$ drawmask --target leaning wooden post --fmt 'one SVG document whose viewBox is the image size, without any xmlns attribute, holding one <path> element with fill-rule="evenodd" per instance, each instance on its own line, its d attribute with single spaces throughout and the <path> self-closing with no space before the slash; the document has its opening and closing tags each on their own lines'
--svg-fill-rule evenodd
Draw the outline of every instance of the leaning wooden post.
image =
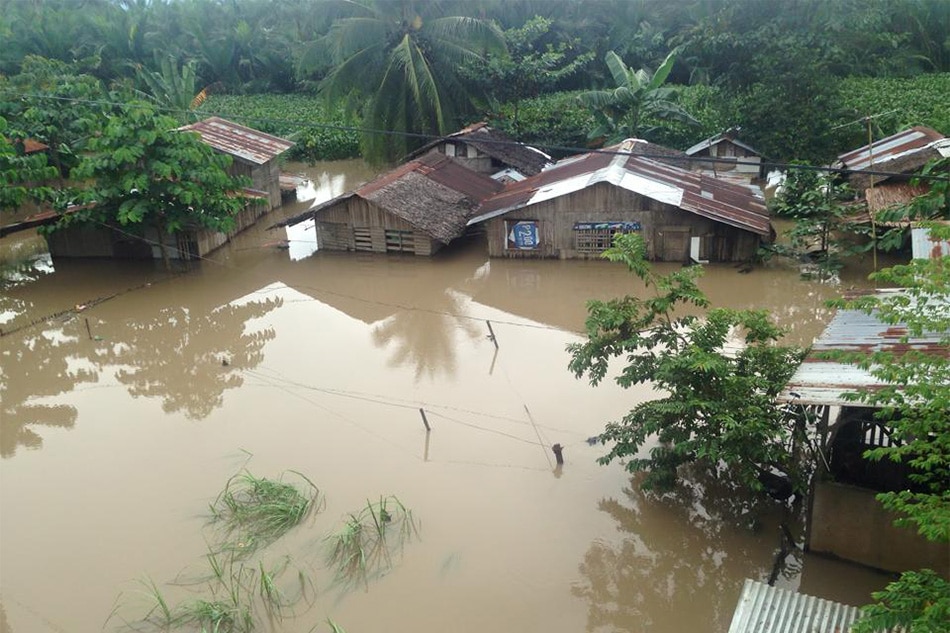
<svg viewBox="0 0 950 633">
<path fill-rule="evenodd" d="M 430 426 L 427 420 L 427 417 L 423 408 L 420 408 L 419 411 L 424 425 L 428 434 L 431 430 Z"/>
<path fill-rule="evenodd" d="M 485 320 L 490 334 L 489 335 L 490 340 L 492 341 L 497 351 L 498 347 L 499 348 L 497 340 L 491 324 L 489 320 Z"/>
<path fill-rule="evenodd" d="M 558 443 L 551 447 L 556 459 L 556 463 L 559 465 L 564 465 L 563 453 L 562 455 L 563 447 Z"/>
<path fill-rule="evenodd" d="M 93 339 L 93 335 L 91 333 L 91 329 L 90 325 L 89 320 L 88 318 L 85 318 L 85 324 L 87 331 L 88 337 L 91 341 Z"/>
</svg>

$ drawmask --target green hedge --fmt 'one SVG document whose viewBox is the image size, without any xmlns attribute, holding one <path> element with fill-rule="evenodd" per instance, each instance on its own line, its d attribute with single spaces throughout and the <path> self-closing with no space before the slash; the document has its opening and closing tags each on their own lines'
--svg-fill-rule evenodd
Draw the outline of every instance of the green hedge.
<svg viewBox="0 0 950 633">
<path fill-rule="evenodd" d="M 341 109 L 328 113 L 321 101 L 311 96 L 292 94 L 258 94 L 254 95 L 212 95 L 204 102 L 199 110 L 202 114 L 220 116 L 262 131 L 293 140 L 296 144 L 288 154 L 289 159 L 310 161 L 354 158 L 360 156 L 360 134 L 355 129 L 358 124 L 347 120 Z"/>
</svg>

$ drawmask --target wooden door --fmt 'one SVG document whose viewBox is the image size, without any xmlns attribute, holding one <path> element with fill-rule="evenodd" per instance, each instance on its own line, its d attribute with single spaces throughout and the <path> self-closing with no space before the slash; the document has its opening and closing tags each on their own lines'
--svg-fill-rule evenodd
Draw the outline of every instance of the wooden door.
<svg viewBox="0 0 950 633">
<path fill-rule="evenodd" d="M 672 262 L 688 262 L 690 239 L 691 236 L 689 227 L 668 226 L 666 227 L 660 227 L 658 231 L 658 248 L 656 254 L 658 260 Z"/>
</svg>

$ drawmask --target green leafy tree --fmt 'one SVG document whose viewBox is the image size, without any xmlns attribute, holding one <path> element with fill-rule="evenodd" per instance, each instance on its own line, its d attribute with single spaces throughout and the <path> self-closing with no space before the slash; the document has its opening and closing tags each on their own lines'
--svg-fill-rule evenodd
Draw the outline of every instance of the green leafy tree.
<svg viewBox="0 0 950 633">
<path fill-rule="evenodd" d="M 507 53 L 487 54 L 482 58 L 475 59 L 471 66 L 464 69 L 465 76 L 485 94 L 494 110 L 502 103 L 512 104 L 513 110 L 512 128 L 517 135 L 520 104 L 524 99 L 533 98 L 553 88 L 563 79 L 571 76 L 593 59 L 593 52 L 574 54 L 578 42 L 571 40 L 557 39 L 551 31 L 553 20 L 535 15 L 522 26 L 504 31 Z"/>
<path fill-rule="evenodd" d="M 440 135 L 453 131 L 473 109 L 469 88 L 462 79 L 460 68 L 489 52 L 505 50 L 502 34 L 494 24 L 477 18 L 458 16 L 439 16 L 439 3 L 408 0 L 351 3 L 357 14 L 335 21 L 322 44 L 330 55 L 333 69 L 321 83 L 322 94 L 331 103 L 349 99 L 351 103 L 361 103 L 362 124 L 371 130 L 396 132 L 395 135 L 367 132 L 364 137 L 364 155 L 371 160 L 394 160 L 424 141 L 410 135 Z"/>
<path fill-rule="evenodd" d="M 802 349 L 775 345 L 782 334 L 763 311 L 714 308 L 700 316 L 684 313 L 685 308 L 707 309 L 710 303 L 695 283 L 703 270 L 694 266 L 663 276 L 654 273 L 645 258 L 645 244 L 638 234 L 617 236 L 614 247 L 604 252 L 607 259 L 625 264 L 655 295 L 645 299 L 634 296 L 588 303 L 587 342 L 569 345 L 570 369 L 578 378 L 586 375 L 595 386 L 607 376 L 612 359 L 623 356 L 627 362 L 614 381 L 623 388 L 648 383 L 667 396 L 639 404 L 619 422 L 610 422 L 599 438 L 602 443 L 611 444 L 610 452 L 599 460 L 605 464 L 615 459 L 625 459 L 628 471 L 648 470 L 644 486 L 671 487 L 677 480 L 677 468 L 692 462 L 715 471 L 726 470 L 751 489 L 762 489 L 762 472 L 776 469 L 792 477 L 799 488 L 803 480 L 799 472 L 805 430 L 774 404 L 774 399 L 804 355 Z M 646 458 L 640 452 L 655 436 L 657 443 Z"/>
<path fill-rule="evenodd" d="M 890 428 L 891 444 L 868 451 L 865 456 L 873 460 L 889 460 L 911 466 L 911 488 L 880 493 L 877 497 L 884 507 L 897 514 L 896 524 L 913 528 L 927 540 L 950 544 L 950 367 L 950 358 L 914 351 L 903 353 L 879 351 L 869 355 L 843 357 L 868 370 L 885 384 L 882 388 L 848 395 L 853 399 L 875 408 Z M 902 293 L 885 297 L 871 296 L 838 305 L 874 312 L 881 321 L 889 325 L 905 324 L 909 336 L 936 336 L 940 345 L 950 347 L 950 258 L 946 256 L 893 267 L 871 275 L 874 281 L 905 288 Z M 874 594 L 876 603 L 866 608 L 856 630 L 863 633 L 902 627 L 910 633 L 936 633 L 944 631 L 950 618 L 950 583 L 930 569 L 906 572 L 882 591 Z M 950 240 L 950 229 L 935 224 L 930 229 L 933 237 Z"/>
<path fill-rule="evenodd" d="M 53 191 L 40 183 L 59 176 L 57 170 L 47 164 L 46 154 L 25 155 L 18 151 L 15 145 L 6 137 L 7 121 L 0 116 L 0 210 L 4 211 L 18 208 L 27 199 L 44 199 L 49 197 Z"/>
<path fill-rule="evenodd" d="M 579 96 L 581 102 L 591 110 L 598 125 L 588 133 L 588 139 L 611 145 L 632 137 L 649 137 L 654 130 L 645 126 L 647 119 L 676 121 L 693 125 L 698 123 L 692 116 L 675 103 L 676 89 L 664 85 L 672 70 L 679 50 L 675 50 L 669 53 L 661 65 L 653 72 L 646 68 L 635 70 L 627 66 L 616 52 L 610 51 L 605 55 L 605 62 L 616 86 L 612 89 L 587 91 Z"/>
<path fill-rule="evenodd" d="M 196 118 L 192 112 L 196 108 L 207 98 L 208 87 L 198 91 L 196 87 L 197 75 L 197 62 L 190 60 L 180 65 L 172 57 L 168 56 L 160 60 L 160 72 L 153 71 L 141 66 L 136 69 L 136 76 L 143 89 L 138 93 L 153 101 L 164 110 L 170 110 L 171 115 L 183 122 L 187 122 Z"/>
<path fill-rule="evenodd" d="M 120 114 L 111 117 L 99 136 L 90 141 L 89 154 L 73 172 L 75 181 L 92 183 L 80 195 L 80 201 L 87 203 L 77 210 L 62 215 L 52 230 L 75 223 L 83 222 L 122 227 L 125 231 L 142 235 L 147 228 L 154 228 L 159 235 L 175 233 L 183 229 L 200 227 L 218 231 L 228 231 L 234 227 L 234 217 L 248 202 L 239 192 L 247 184 L 246 179 L 233 177 L 226 172 L 232 160 L 226 155 L 215 152 L 194 133 L 176 131 L 176 120 L 158 114 L 147 104 L 132 104 L 123 108 Z M 170 266 L 164 239 L 160 243 L 164 262 Z"/>
</svg>

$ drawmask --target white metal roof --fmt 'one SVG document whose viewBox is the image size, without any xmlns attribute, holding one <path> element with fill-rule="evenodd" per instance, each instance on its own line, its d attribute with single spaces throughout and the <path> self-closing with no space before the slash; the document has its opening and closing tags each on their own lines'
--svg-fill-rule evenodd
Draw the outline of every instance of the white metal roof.
<svg viewBox="0 0 950 633">
<path fill-rule="evenodd" d="M 746 578 L 728 633 L 847 633 L 860 614 L 859 608 L 768 585 Z"/>
</svg>

